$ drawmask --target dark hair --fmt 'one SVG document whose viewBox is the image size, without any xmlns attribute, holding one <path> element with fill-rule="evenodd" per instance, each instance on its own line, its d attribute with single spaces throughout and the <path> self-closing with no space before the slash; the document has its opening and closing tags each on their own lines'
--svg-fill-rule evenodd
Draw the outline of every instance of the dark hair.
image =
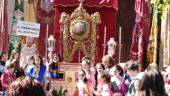
<svg viewBox="0 0 170 96">
<path fill-rule="evenodd" d="M 110 81 L 110 74 L 109 76 L 108 72 L 104 72 L 104 73 L 99 74 L 101 78 L 103 78 L 106 83 L 109 83 Z"/>
<path fill-rule="evenodd" d="M 29 58 L 27 59 L 34 60 L 34 56 L 31 55 L 27 56 Z"/>
<path fill-rule="evenodd" d="M 54 58 L 55 55 L 58 56 L 59 60 L 60 63 L 61 61 L 61 57 L 59 53 L 55 53 L 52 55 Z"/>
<path fill-rule="evenodd" d="M 48 93 L 47 92 L 47 96 L 57 96 L 57 90 L 53 89 L 50 89 Z"/>
<path fill-rule="evenodd" d="M 40 83 L 38 83 L 31 78 L 29 77 L 27 77 L 23 76 L 25 77 L 20 77 L 11 84 L 9 88 L 9 93 L 8 93 L 9 95 L 7 96 L 45 96 L 45 92 L 44 92 L 43 88 Z"/>
<path fill-rule="evenodd" d="M 105 70 L 105 68 L 104 64 L 100 63 L 97 63 L 96 66 L 98 65 L 102 65 L 100 66 L 104 69 L 102 70 Z"/>
<path fill-rule="evenodd" d="M 15 54 L 19 54 L 15 48 L 14 51 L 13 49 L 11 55 L 9 59 L 10 61 L 14 61 L 13 60 L 15 57 L 14 58 Z"/>
<path fill-rule="evenodd" d="M 86 84 L 88 81 L 87 77 L 86 76 L 87 75 L 85 71 L 81 69 L 79 72 L 81 71 L 81 73 L 82 71 L 85 76 L 85 80 L 84 81 Z"/>
<path fill-rule="evenodd" d="M 40 66 L 44 65 L 43 64 L 43 60 L 41 56 L 40 55 L 36 55 L 35 54 L 34 59 L 36 58 L 38 57 L 40 60 Z M 34 60 L 34 64 L 35 64 L 35 60 Z"/>
<path fill-rule="evenodd" d="M 5 53 L 4 52 L 0 52 L 0 62 L 2 58 Z"/>
<path fill-rule="evenodd" d="M 7 69 L 15 68 L 15 66 L 14 62 L 10 62 L 9 59 L 6 63 L 6 65 L 5 65 Z"/>
<path fill-rule="evenodd" d="M 65 89 L 63 92 L 63 96 L 65 96 L 68 91 L 68 90 Z"/>
<path fill-rule="evenodd" d="M 91 60 L 89 56 L 85 56 L 82 58 L 82 62 L 84 60 L 89 60 L 90 61 Z"/>
<path fill-rule="evenodd" d="M 139 93 L 143 95 L 141 96 L 167 96 L 166 91 L 165 93 L 164 82 L 163 77 L 161 73 L 157 70 L 153 69 L 149 70 L 146 70 L 144 74 L 144 76 L 139 82 Z"/>
<path fill-rule="evenodd" d="M 113 67 L 117 68 L 115 69 L 119 71 L 121 76 L 123 76 L 124 72 L 122 67 L 120 65 L 116 65 Z"/>
<path fill-rule="evenodd" d="M 128 65 L 128 69 L 131 70 L 135 71 L 136 69 L 138 72 L 138 65 L 135 63 L 129 63 Z"/>
<path fill-rule="evenodd" d="M 110 68 L 114 65 L 114 61 L 112 57 L 110 55 L 106 55 L 102 57 L 102 61 L 107 61 L 108 61 L 109 65 L 108 67 Z M 105 64 L 104 66 L 106 66 Z M 102 63 L 103 63 L 104 62 L 102 62 Z"/>
</svg>

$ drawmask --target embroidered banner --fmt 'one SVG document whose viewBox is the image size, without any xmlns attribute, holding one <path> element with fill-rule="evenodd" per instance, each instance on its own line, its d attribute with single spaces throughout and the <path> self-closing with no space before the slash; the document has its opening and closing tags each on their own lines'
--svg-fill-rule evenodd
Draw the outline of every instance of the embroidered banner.
<svg viewBox="0 0 170 96">
<path fill-rule="evenodd" d="M 16 35 L 17 26 L 17 22 L 20 20 L 24 20 L 24 0 L 15 0 L 14 12 L 13 16 L 12 25 L 12 30 L 10 34 L 11 34 L 10 38 L 9 39 L 9 45 L 8 49 L 9 47 L 8 51 L 9 57 L 13 49 L 16 49 L 19 53 L 20 49 L 20 37 Z M 11 42 L 15 42 L 15 44 L 13 43 Z"/>
</svg>

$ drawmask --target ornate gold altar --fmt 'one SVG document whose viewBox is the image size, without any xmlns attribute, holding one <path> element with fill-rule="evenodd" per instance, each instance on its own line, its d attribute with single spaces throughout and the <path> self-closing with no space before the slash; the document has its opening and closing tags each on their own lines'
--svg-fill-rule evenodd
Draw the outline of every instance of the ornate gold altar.
<svg viewBox="0 0 170 96">
<path fill-rule="evenodd" d="M 80 3 L 80 6 L 74 10 L 74 12 L 70 15 L 64 12 L 61 15 L 60 23 L 63 25 L 63 53 L 64 61 L 67 62 L 71 62 L 75 53 L 77 50 L 81 50 L 83 53 L 83 55 L 86 55 L 90 57 L 95 61 L 96 49 L 96 41 L 97 35 L 96 30 L 96 26 L 101 23 L 100 15 L 99 12 L 94 12 L 96 13 L 89 15 L 86 11 L 82 6 L 82 3 Z"/>
</svg>

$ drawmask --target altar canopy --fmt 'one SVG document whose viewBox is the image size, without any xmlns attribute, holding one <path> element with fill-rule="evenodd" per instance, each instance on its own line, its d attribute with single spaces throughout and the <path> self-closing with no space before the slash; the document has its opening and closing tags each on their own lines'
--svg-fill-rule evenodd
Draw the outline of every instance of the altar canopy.
<svg viewBox="0 0 170 96">
<path fill-rule="evenodd" d="M 118 0 L 85 0 L 84 4 L 83 5 L 85 10 L 90 14 L 97 12 L 99 12 L 101 19 L 101 23 L 96 29 L 97 34 L 96 36 L 97 40 L 96 49 L 96 62 L 100 61 L 103 55 L 103 45 L 105 36 L 104 33 L 104 28 L 106 25 L 106 39 L 105 41 L 108 41 L 111 37 L 115 37 L 116 35 L 116 22 L 118 7 Z M 54 0 L 53 4 L 55 7 L 54 12 L 55 10 L 55 14 L 47 13 L 43 13 L 43 11 L 40 12 L 41 16 L 44 14 L 44 16 L 46 16 L 48 15 L 53 17 L 54 15 L 54 26 L 51 27 L 55 29 L 53 30 L 49 29 L 51 33 L 48 34 L 54 34 L 56 41 L 57 41 L 55 45 L 55 51 L 59 52 L 60 53 L 62 57 L 64 57 L 63 50 L 62 40 L 63 36 L 62 32 L 63 32 L 61 24 L 60 25 L 59 21 L 61 17 L 61 13 L 64 12 L 68 14 L 70 14 L 78 7 L 79 3 L 79 1 L 77 0 Z M 76 53 L 73 58 L 72 62 L 78 62 L 83 55 L 82 52 L 76 52 Z M 40 36 L 42 36 L 41 40 L 42 42 L 42 38 L 46 35 L 43 33 L 47 33 L 45 31 L 45 27 L 41 27 L 41 32 Z M 40 44 L 39 48 L 40 50 L 40 54 L 44 54 L 44 48 L 43 50 L 41 46 L 44 46 Z M 104 42 L 106 43 L 108 42 Z M 106 52 L 105 54 L 107 54 Z M 52 33 L 53 32 L 55 33 Z M 107 51 L 107 48 L 106 49 Z"/>
<path fill-rule="evenodd" d="M 85 0 L 85 4 L 83 5 L 90 7 L 105 7 L 103 6 L 108 7 L 115 7 L 113 8 L 118 9 L 118 0 Z M 54 5 L 57 6 L 61 5 L 62 6 L 72 6 L 79 5 L 79 0 L 54 0 Z"/>
</svg>

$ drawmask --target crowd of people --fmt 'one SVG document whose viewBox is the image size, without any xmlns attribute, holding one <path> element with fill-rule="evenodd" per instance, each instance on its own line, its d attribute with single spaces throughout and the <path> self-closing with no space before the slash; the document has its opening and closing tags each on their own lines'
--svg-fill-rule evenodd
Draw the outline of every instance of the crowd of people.
<svg viewBox="0 0 170 96">
<path fill-rule="evenodd" d="M 101 63 L 94 64 L 89 56 L 84 56 L 81 63 L 82 67 L 78 73 L 78 80 L 73 96 L 170 96 L 170 66 L 167 66 L 164 71 L 159 71 L 157 64 L 149 64 L 145 70 L 142 70 L 138 63 L 138 62 L 131 60 L 125 63 L 115 64 L 112 57 L 107 55 L 102 58 Z M 50 81 L 54 79 L 62 78 L 63 74 L 60 74 L 58 69 L 59 65 L 58 65 L 61 60 L 60 55 L 54 52 L 49 54 L 49 59 L 47 60 L 43 59 L 40 55 L 31 56 L 27 56 L 25 65 L 19 58 L 19 54 L 14 50 L 11 55 L 9 59 L 7 59 L 7 55 L 4 53 L 0 53 L 0 72 L 1 80 L 0 78 L 1 84 L 0 82 L 1 96 L 71 96 L 66 88 L 60 92 L 54 88 L 54 89 L 50 87 Z"/>
</svg>

